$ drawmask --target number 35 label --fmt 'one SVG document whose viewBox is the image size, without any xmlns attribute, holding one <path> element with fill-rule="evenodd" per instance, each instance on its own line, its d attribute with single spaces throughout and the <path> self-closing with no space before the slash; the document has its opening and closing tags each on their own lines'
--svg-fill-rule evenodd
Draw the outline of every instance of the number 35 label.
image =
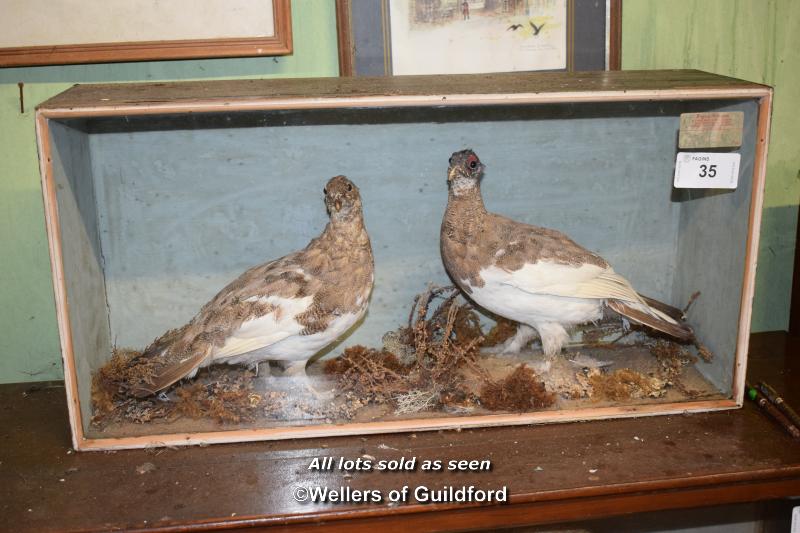
<svg viewBox="0 0 800 533">
<path fill-rule="evenodd" d="M 737 188 L 740 160 L 741 156 L 737 153 L 719 153 L 679 152 L 677 156 L 674 179 L 674 188 L 699 188 L 732 189 Z"/>
</svg>

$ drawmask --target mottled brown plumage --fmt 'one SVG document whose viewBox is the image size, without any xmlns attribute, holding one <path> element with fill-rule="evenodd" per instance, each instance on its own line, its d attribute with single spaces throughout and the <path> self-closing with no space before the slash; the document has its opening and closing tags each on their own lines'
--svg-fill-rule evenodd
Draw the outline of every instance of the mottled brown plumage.
<svg viewBox="0 0 800 533">
<path fill-rule="evenodd" d="M 456 194 L 451 183 L 446 211 L 442 222 L 440 246 L 445 265 L 453 278 L 457 280 L 469 280 L 469 285 L 481 287 L 485 284 L 480 275 L 480 270 L 494 265 L 509 271 L 519 270 L 526 264 L 546 260 L 561 264 L 575 266 L 586 263 L 605 268 L 609 265 L 603 258 L 583 248 L 563 233 L 550 229 L 521 223 L 500 215 L 488 212 L 485 208 L 480 189 L 480 183 L 476 180 L 474 186 L 464 190 L 462 194 Z M 451 158 L 451 168 L 467 165 L 466 159 L 473 153 L 469 151 L 456 152 Z M 482 172 L 482 164 L 476 159 L 475 172 Z M 471 286 L 460 285 L 468 293 L 472 292 Z"/>
<path fill-rule="evenodd" d="M 133 393 L 140 396 L 152 394 L 193 373 L 202 366 L 222 362 L 255 364 L 262 360 L 281 360 L 298 361 L 302 364 L 319 349 L 313 349 L 325 339 L 324 334 L 333 327 L 335 334 L 342 326 L 342 317 L 355 322 L 365 311 L 373 283 L 373 259 L 370 241 L 363 222 L 362 206 L 358 188 L 342 175 L 330 179 L 324 190 L 330 221 L 320 236 L 314 239 L 303 249 L 276 260 L 251 268 L 225 287 L 185 326 L 167 332 L 151 344 L 137 361 L 155 367 L 151 376 L 139 383 L 128 384 Z M 262 335 L 248 331 L 242 340 L 236 338 L 246 327 L 263 318 L 269 318 Z M 269 353 L 273 346 L 278 347 L 282 341 L 287 353 Z M 310 341 L 304 342 L 296 337 L 307 337 Z M 324 346 L 340 335 L 334 335 Z M 278 339 L 271 344 L 267 339 Z M 301 305 L 310 298 L 307 306 Z"/>
<path fill-rule="evenodd" d="M 600 319 L 605 307 L 632 320 L 684 340 L 692 338 L 692 328 L 662 309 L 668 307 L 640 296 L 625 278 L 616 273 L 603 258 L 579 245 L 561 232 L 518 222 L 487 211 L 482 200 L 480 185 L 484 167 L 474 152 L 466 150 L 452 154 L 448 171 L 448 205 L 442 222 L 440 244 L 444 265 L 456 284 L 481 306 L 501 316 L 522 323 L 517 335 L 503 347 L 507 352 L 517 352 L 538 331 L 546 355 L 553 356 L 568 338 L 566 331 L 569 326 Z"/>
</svg>

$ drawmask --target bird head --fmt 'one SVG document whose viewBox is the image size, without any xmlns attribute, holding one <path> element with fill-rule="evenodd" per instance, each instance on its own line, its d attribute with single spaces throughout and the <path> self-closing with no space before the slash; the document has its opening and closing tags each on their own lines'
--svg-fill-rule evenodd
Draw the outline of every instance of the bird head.
<svg viewBox="0 0 800 533">
<path fill-rule="evenodd" d="M 344 176 L 340 175 L 332 178 L 328 181 L 323 190 L 325 197 L 325 204 L 332 221 L 347 221 L 361 214 L 361 202 L 359 190 L 349 179 Z"/>
<path fill-rule="evenodd" d="M 481 162 L 476 154 L 470 149 L 454 152 L 450 157 L 447 177 L 450 190 L 457 196 L 478 188 L 485 167 Z"/>
</svg>

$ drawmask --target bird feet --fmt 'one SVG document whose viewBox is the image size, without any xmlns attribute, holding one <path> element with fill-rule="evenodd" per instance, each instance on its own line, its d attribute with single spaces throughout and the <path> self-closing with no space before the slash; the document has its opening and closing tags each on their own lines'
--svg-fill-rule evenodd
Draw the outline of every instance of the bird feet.
<svg viewBox="0 0 800 533">
<path fill-rule="evenodd" d="M 303 361 L 293 362 L 284 368 L 283 376 L 297 380 L 299 385 L 318 401 L 330 401 L 334 399 L 335 395 L 334 389 L 322 390 L 318 389 L 313 383 L 311 378 L 306 374 L 306 365 L 307 361 Z"/>
<path fill-rule="evenodd" d="M 552 366 L 553 361 L 549 358 L 545 358 L 544 360 L 534 361 L 531 362 L 527 365 L 538 375 L 547 374 L 550 370 Z"/>
<path fill-rule="evenodd" d="M 508 339 L 502 344 L 488 348 L 484 351 L 488 353 L 504 356 L 512 356 L 518 354 L 536 335 L 536 331 L 531 327 L 524 324 L 520 324 L 514 336 Z"/>
<path fill-rule="evenodd" d="M 305 386 L 307 391 L 317 400 L 320 402 L 328 402 L 332 401 L 335 397 L 335 391 L 332 389 L 324 390 L 320 390 L 315 387 L 309 382 Z"/>
<path fill-rule="evenodd" d="M 494 354 L 499 356 L 512 357 L 518 354 L 531 340 L 537 336 L 536 330 L 532 327 L 525 324 L 520 324 L 515 335 L 499 345 L 485 349 L 486 353 Z M 548 373 L 557 354 L 555 354 L 551 354 L 545 353 L 542 359 L 538 360 L 534 360 L 526 363 L 539 375 Z M 553 348 L 548 345 L 547 348 Z"/>
</svg>

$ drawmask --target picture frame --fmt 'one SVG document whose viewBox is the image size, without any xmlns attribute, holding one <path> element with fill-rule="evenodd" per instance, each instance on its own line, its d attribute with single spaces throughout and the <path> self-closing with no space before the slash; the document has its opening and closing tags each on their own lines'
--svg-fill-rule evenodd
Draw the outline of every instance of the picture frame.
<svg viewBox="0 0 800 533">
<path fill-rule="evenodd" d="M 340 76 L 369 76 L 394 74 L 392 67 L 392 45 L 389 0 L 372 1 L 358 0 L 336 0 L 336 7 Z M 567 12 L 566 43 L 566 68 L 556 70 L 571 72 L 591 70 L 621 70 L 621 0 L 608 0 L 599 3 L 585 0 L 565 0 Z"/>
<path fill-rule="evenodd" d="M 291 0 L 241 0 L 234 9 L 224 2 L 217 4 L 218 9 L 228 9 L 230 16 L 217 18 L 207 10 L 203 19 L 184 17 L 189 7 L 178 4 L 162 4 L 161 11 L 143 13 L 141 17 L 150 19 L 154 24 L 127 25 L 132 33 L 143 35 L 143 39 L 112 40 L 112 36 L 129 34 L 113 28 L 119 28 L 120 12 L 109 7 L 105 2 L 96 4 L 97 9 L 92 10 L 92 3 L 82 4 L 79 22 L 68 30 L 61 27 L 57 33 L 46 27 L 75 8 L 64 1 L 48 2 L 45 10 L 36 7 L 39 3 L 14 0 L 7 12 L 6 23 L 16 27 L 13 33 L 5 31 L 7 41 L 0 40 L 0 67 L 11 67 L 137 61 L 289 55 L 292 51 Z M 238 22 L 257 10 L 259 5 L 265 6 L 260 17 L 246 32 Z M 63 41 L 74 35 L 83 42 L 43 42 L 44 36 L 58 35 Z M 253 26 L 264 22 L 264 35 L 258 35 L 262 28 Z M 209 28 L 208 21 L 218 22 L 219 27 Z M 44 10 L 51 14 L 49 20 L 41 14 Z M 202 32 L 198 38 L 191 38 L 198 30 Z M 131 9 L 124 4 L 120 4 L 120 9 Z"/>
</svg>

